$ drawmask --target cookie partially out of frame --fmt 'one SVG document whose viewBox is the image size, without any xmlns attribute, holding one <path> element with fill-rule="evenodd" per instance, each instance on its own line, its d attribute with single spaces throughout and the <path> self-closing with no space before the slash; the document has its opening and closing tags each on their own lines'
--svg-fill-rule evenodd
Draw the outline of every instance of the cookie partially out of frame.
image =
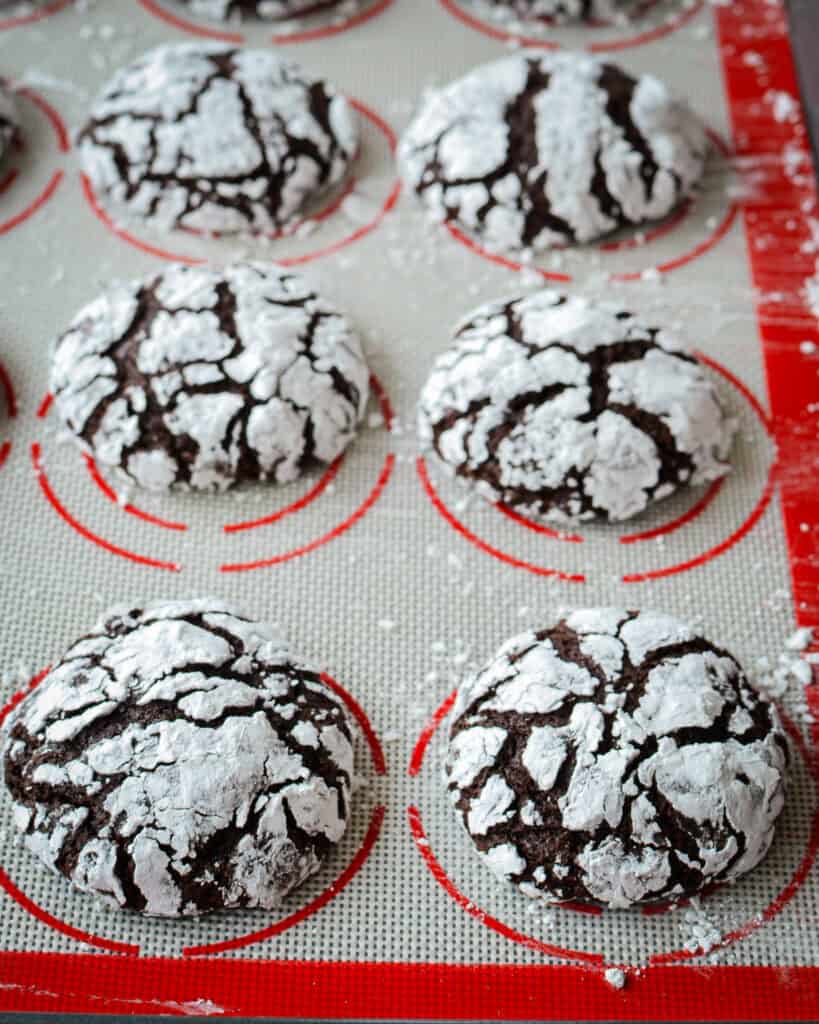
<svg viewBox="0 0 819 1024">
<path fill-rule="evenodd" d="M 6 85 L 0 80 L 0 161 L 4 158 L 12 144 L 19 138 L 20 130 L 19 116 L 16 103 L 13 95 Z"/>
<path fill-rule="evenodd" d="M 541 19 L 559 22 L 586 22 L 611 20 L 633 12 L 638 5 L 639 0 L 487 0 L 490 7 L 500 12 L 507 12 L 522 19 Z"/>
<path fill-rule="evenodd" d="M 48 868 L 70 880 L 76 888 L 148 916 L 179 917 L 228 908 L 271 908 L 316 871 L 346 830 L 354 765 L 351 731 L 342 701 L 267 627 L 240 616 L 216 600 L 166 602 L 108 613 L 91 633 L 76 642 L 12 715 L 4 746 L 5 782 L 14 803 L 14 821 L 28 847 Z"/>
<path fill-rule="evenodd" d="M 215 20 L 227 20 L 234 17 L 254 17 L 270 21 L 281 20 L 314 13 L 337 5 L 341 0 L 180 0 L 195 14 Z"/>
<path fill-rule="evenodd" d="M 291 482 L 316 462 L 331 463 L 352 441 L 368 400 L 369 375 L 358 337 L 344 316 L 327 303 L 299 276 L 272 264 L 238 263 L 222 269 L 174 265 L 150 279 L 113 286 L 80 311 L 55 348 L 50 382 L 57 412 L 84 449 L 104 465 L 118 469 L 138 485 L 154 490 L 183 489 L 221 491 L 240 481 Z"/>
<path fill-rule="evenodd" d="M 116 73 L 96 101 L 78 140 L 82 165 L 98 195 L 109 205 L 162 225 L 212 232 L 275 231 L 290 223 L 309 201 L 343 179 L 359 145 L 357 123 L 348 101 L 327 84 L 272 51 L 241 49 L 218 43 L 182 43 L 157 47 Z"/>
<path fill-rule="evenodd" d="M 491 661 L 461 688 L 451 720 L 446 775 L 450 797 L 483 862 L 502 880 L 511 883 L 527 896 L 554 902 L 583 901 L 618 908 L 691 896 L 709 884 L 732 881 L 756 866 L 768 851 L 783 803 L 789 755 L 787 741 L 775 708 L 751 687 L 734 657 L 671 616 L 606 608 L 577 611 L 550 629 L 525 633 L 506 642 Z"/>
<path fill-rule="evenodd" d="M 492 502 L 501 502 L 522 514 L 547 522 L 596 519 L 618 521 L 633 517 L 681 487 L 708 483 L 726 474 L 736 423 L 725 411 L 705 367 L 669 333 L 616 306 L 544 290 L 524 298 L 491 303 L 475 311 L 457 328 L 453 345 L 438 358 L 422 392 L 419 409 L 419 437 L 423 448 L 433 450 L 450 472 Z"/>
<path fill-rule="evenodd" d="M 634 226 L 666 216 L 690 193 L 702 176 L 709 145 L 704 125 L 685 103 L 674 97 L 664 83 L 650 75 L 633 76 L 616 66 L 586 54 L 565 52 L 534 55 L 516 55 L 482 66 L 426 97 L 400 144 L 401 173 L 435 219 L 452 222 L 494 250 L 513 251 L 592 241 L 625 226 Z"/>
</svg>

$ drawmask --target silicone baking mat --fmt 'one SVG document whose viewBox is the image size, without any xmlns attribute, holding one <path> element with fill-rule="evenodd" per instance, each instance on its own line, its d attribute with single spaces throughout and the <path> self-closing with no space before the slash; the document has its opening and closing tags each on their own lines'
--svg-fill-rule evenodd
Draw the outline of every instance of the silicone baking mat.
<svg viewBox="0 0 819 1024">
<path fill-rule="evenodd" d="M 740 882 L 687 905 L 624 913 L 537 907 L 493 882 L 453 820 L 439 781 L 444 716 L 457 681 L 515 631 L 549 622 L 564 607 L 604 603 L 657 608 L 700 621 L 756 674 L 770 679 L 796 626 L 819 626 L 819 440 L 819 333 L 812 307 L 819 225 L 812 167 L 781 0 L 657 0 L 637 25 L 528 29 L 494 20 L 477 0 L 378 0 L 353 4 L 286 26 L 205 23 L 176 0 L 6 4 L 0 23 L 0 70 L 17 88 L 25 135 L 0 180 L 0 613 L 0 665 L 6 709 L 110 603 L 213 593 L 283 627 L 295 648 L 318 662 L 344 694 L 359 725 L 358 766 L 362 779 L 351 828 L 327 865 L 276 913 L 231 913 L 176 924 L 110 911 L 42 871 L 16 841 L 7 800 L 0 800 L 0 1009 L 333 1018 L 629 1019 L 819 1017 L 819 905 L 816 732 L 819 691 L 791 652 L 775 681 L 794 745 L 794 778 L 776 842 L 764 865 Z M 373 370 L 373 398 L 366 426 L 342 461 L 286 490 L 259 486 L 221 497 L 128 495 L 61 437 L 46 391 L 51 340 L 106 281 L 157 272 L 170 259 L 224 261 L 248 255 L 297 267 L 357 321 Z M 672 498 L 635 523 L 564 537 L 466 496 L 415 450 L 414 405 L 425 375 L 457 319 L 481 302 L 543 286 L 608 297 L 679 328 L 703 355 L 726 402 L 741 421 L 733 473 L 721 486 Z M 638 239 L 624 237 L 523 265 L 485 253 L 456 231 L 429 224 L 395 178 L 394 145 L 424 90 L 516 47 L 586 46 L 632 69 L 659 72 L 707 118 L 715 147 L 701 195 Z M 110 220 L 80 172 L 71 144 L 92 96 L 116 68 L 158 42 L 212 37 L 276 48 L 336 83 L 355 103 L 364 139 L 352 182 L 282 238 L 208 239 Z"/>
</svg>

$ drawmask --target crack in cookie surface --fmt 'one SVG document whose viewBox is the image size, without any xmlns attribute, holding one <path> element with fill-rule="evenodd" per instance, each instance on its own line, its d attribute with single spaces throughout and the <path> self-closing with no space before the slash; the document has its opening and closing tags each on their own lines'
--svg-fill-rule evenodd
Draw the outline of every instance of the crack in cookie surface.
<svg viewBox="0 0 819 1024">
<path fill-rule="evenodd" d="M 507 11 L 522 19 L 540 19 L 559 22 L 583 21 L 606 21 L 612 19 L 621 19 L 638 7 L 639 0 L 485 0 L 489 6 L 500 12 Z"/>
<path fill-rule="evenodd" d="M 358 147 L 358 129 L 349 103 L 326 83 L 308 76 L 299 66 L 267 51 L 237 49 L 220 43 L 186 43 L 158 47 L 116 73 L 96 101 L 78 140 L 83 166 L 98 194 L 132 214 L 170 226 L 211 232 L 276 231 L 290 223 L 307 202 L 343 179 Z"/>
<path fill-rule="evenodd" d="M 428 96 L 402 139 L 399 154 L 403 175 L 435 219 L 454 222 L 494 250 L 511 251 L 588 242 L 625 227 L 663 218 L 690 194 L 702 176 L 709 145 L 704 125 L 661 81 L 650 75 L 635 77 L 590 55 L 560 53 L 535 56 L 513 56 L 478 68 Z"/>
<path fill-rule="evenodd" d="M 478 309 L 456 329 L 454 345 L 438 358 L 421 394 L 418 421 L 421 447 L 434 450 L 448 470 L 488 499 L 544 521 L 629 519 L 683 486 L 705 484 L 726 475 L 736 423 L 725 411 L 703 366 L 664 329 L 651 326 L 618 307 L 544 290 L 524 298 L 491 303 Z"/>
<path fill-rule="evenodd" d="M 617 908 L 690 896 L 708 885 L 734 880 L 757 865 L 768 851 L 783 804 L 790 749 L 776 709 L 752 688 L 734 657 L 671 616 L 606 608 L 577 611 L 550 629 L 525 633 L 506 642 L 492 660 L 460 689 L 451 718 L 445 776 L 451 800 L 482 859 L 501 880 L 515 884 L 525 895 L 553 902 L 583 901 Z"/>
<path fill-rule="evenodd" d="M 30 850 L 50 869 L 67 877 L 77 888 L 147 915 L 177 917 L 226 908 L 272 908 L 317 869 L 344 832 L 348 821 L 353 773 L 352 733 L 344 706 L 316 672 L 294 658 L 281 638 L 266 626 L 247 620 L 216 600 L 164 602 L 108 614 L 92 632 L 75 643 L 43 681 L 16 709 L 8 725 L 4 749 L 5 782 L 14 803 L 14 820 Z"/>
<path fill-rule="evenodd" d="M 196 15 L 222 21 L 238 17 L 253 17 L 273 21 L 281 20 L 314 13 L 336 6 L 341 0 L 179 0 L 184 4 Z"/>
<path fill-rule="evenodd" d="M 82 310 L 57 344 L 53 358 L 51 388 L 59 415 L 83 446 L 106 465 L 118 468 L 136 483 L 155 490 L 176 489 L 221 490 L 244 480 L 291 482 L 316 462 L 330 463 L 348 446 L 364 413 L 369 390 L 369 374 L 357 335 L 343 316 L 322 300 L 302 278 L 272 264 L 242 263 L 220 269 L 174 266 L 143 282 L 115 285 Z"/>
</svg>

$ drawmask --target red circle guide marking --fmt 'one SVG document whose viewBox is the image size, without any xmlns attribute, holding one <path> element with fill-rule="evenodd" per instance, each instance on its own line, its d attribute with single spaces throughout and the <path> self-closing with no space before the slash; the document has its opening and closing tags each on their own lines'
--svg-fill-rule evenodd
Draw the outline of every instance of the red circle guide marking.
<svg viewBox="0 0 819 1024">
<path fill-rule="evenodd" d="M 604 52 L 622 50 L 657 40 L 666 36 L 684 26 L 703 9 L 706 0 L 697 0 L 692 6 L 686 8 L 657 26 L 633 36 L 605 41 L 593 41 L 585 48 L 591 52 Z M 542 37 L 529 37 L 502 29 L 487 22 L 475 15 L 467 12 L 457 0 L 440 0 L 441 5 L 451 14 L 469 27 L 496 40 L 526 47 L 534 47 L 542 49 L 560 49 L 560 44 Z M 598 24 L 586 27 L 586 31 L 596 28 L 604 28 L 606 25 Z"/>
<path fill-rule="evenodd" d="M 717 944 L 711 948 L 681 949 L 650 956 L 649 965 L 669 964 L 694 959 L 744 939 L 780 913 L 804 883 L 819 853 L 819 767 L 814 753 L 808 745 L 796 725 L 780 706 L 779 712 L 789 737 L 801 756 L 813 784 L 814 804 L 811 828 L 806 851 L 785 887 L 773 898 L 762 912 L 755 915 L 743 924 L 724 933 Z M 550 956 L 573 959 L 598 965 L 605 961 L 602 955 L 548 944 L 516 931 L 485 912 L 458 890 L 435 857 L 423 827 L 419 810 L 411 805 L 408 809 L 410 828 L 417 847 L 432 875 L 456 903 L 486 926 L 513 941 Z M 457 689 L 445 698 L 422 731 L 412 753 L 408 771 L 409 776 L 416 776 L 420 773 L 428 746 L 437 730 L 453 708 L 457 697 Z M 603 913 L 603 908 L 568 903 L 555 905 L 561 908 L 588 913 Z M 659 916 L 674 905 L 641 908 L 642 916 L 648 918 Z M 704 896 L 718 888 L 712 886 L 698 895 Z"/>
<path fill-rule="evenodd" d="M 52 0 L 52 2 L 43 5 L 37 10 L 24 15 L 16 16 L 0 20 L 0 31 L 6 30 L 37 22 L 57 13 L 70 5 L 74 0 Z"/>
<path fill-rule="evenodd" d="M 683 562 L 652 570 L 625 574 L 622 578 L 623 583 L 639 583 L 666 577 L 690 570 L 708 562 L 730 550 L 751 531 L 763 516 L 773 496 L 778 469 L 777 463 L 773 460 L 762 494 L 747 517 L 726 539 L 709 549 Z M 506 563 L 539 575 L 552 576 L 571 582 L 586 582 L 586 577 L 581 574 L 572 574 L 534 564 L 511 555 L 489 544 L 466 527 L 449 509 L 434 487 L 428 475 L 425 459 L 422 455 L 417 461 L 418 474 L 425 492 L 438 512 L 456 531 L 481 550 Z M 630 545 L 672 533 L 695 520 L 716 500 L 724 485 L 724 478 L 713 482 L 704 495 L 687 511 L 672 521 L 642 532 L 622 536 L 618 539 L 622 545 Z M 721 364 L 698 351 L 699 360 L 724 378 L 747 402 L 762 425 L 768 437 L 773 441 L 773 427 L 759 400 L 739 378 Z M 502 504 L 494 506 L 508 518 L 530 530 L 556 540 L 578 543 L 585 539 L 579 535 L 568 535 L 530 520 Z"/>
<path fill-rule="evenodd" d="M 185 531 L 189 528 L 185 523 L 167 520 L 144 511 L 129 503 L 122 503 L 116 493 L 103 477 L 94 459 L 86 453 L 82 455 L 89 474 L 94 483 L 107 499 L 128 514 L 143 521 L 169 530 L 180 531 Z"/>
<path fill-rule="evenodd" d="M 586 582 L 586 577 L 582 574 L 571 574 L 555 569 L 534 564 L 512 556 L 503 551 L 488 544 L 467 528 L 446 506 L 433 485 L 428 474 L 424 457 L 419 455 L 416 463 L 418 475 L 424 490 L 432 505 L 447 523 L 474 546 L 495 558 L 513 567 L 523 569 L 539 576 L 556 577 L 567 582 L 580 583 Z"/>
<path fill-rule="evenodd" d="M 102 206 L 87 175 L 81 171 L 80 178 L 84 196 L 92 212 L 109 231 L 130 245 L 148 254 L 168 261 L 200 266 L 208 261 L 205 257 L 195 257 L 173 252 L 144 241 L 125 228 L 118 225 L 113 218 Z M 360 240 L 376 230 L 397 203 L 402 188 L 400 179 L 396 179 L 389 193 L 370 221 L 337 241 L 298 256 L 277 258 L 275 262 L 281 266 L 293 268 L 333 254 Z M 348 97 L 351 106 L 384 136 L 393 155 L 397 145 L 397 137 L 386 121 L 371 108 L 359 100 Z M 321 215 L 317 219 L 329 219 L 334 210 L 342 205 L 340 201 Z"/>
<path fill-rule="evenodd" d="M 182 955 L 186 957 L 213 954 L 242 948 L 282 933 L 314 914 L 338 895 L 352 880 L 368 858 L 380 834 L 386 811 L 385 805 L 377 805 L 373 810 L 367 831 L 357 852 L 338 877 L 320 894 L 302 908 L 283 919 L 263 929 L 228 940 L 182 949 Z M 141 951 L 139 945 L 110 940 L 67 924 L 41 908 L 23 893 L 0 867 L 0 887 L 27 912 L 56 931 L 89 945 L 115 953 L 137 954 Z M 365 712 L 348 691 L 327 674 L 322 674 L 322 680 L 344 701 L 357 723 L 369 747 L 374 770 L 379 775 L 386 774 L 387 769 L 382 747 Z M 25 688 L 14 695 L 0 711 L 0 726 L 17 705 L 45 678 L 50 670 L 50 665 L 35 676 Z"/>
<path fill-rule="evenodd" d="M 86 527 L 71 514 L 56 494 L 50 482 L 42 462 L 41 445 L 35 442 L 31 447 L 31 455 L 33 468 L 42 493 L 54 510 L 64 522 L 83 538 L 114 555 L 137 564 L 173 572 L 181 571 L 181 565 L 145 556 L 115 545 Z"/>
<path fill-rule="evenodd" d="M 364 9 L 339 20 L 336 15 L 333 21 L 315 28 L 291 33 L 276 33 L 271 40 L 274 44 L 281 45 L 309 42 L 331 37 L 355 28 L 371 20 L 386 11 L 395 0 L 376 0 Z M 175 28 L 200 37 L 240 44 L 247 42 L 245 35 L 209 28 L 170 12 L 157 0 L 138 0 L 143 9 Z M 316 14 L 322 5 L 316 4 Z M 306 12 L 302 17 L 306 16 L 311 12 Z"/>
<path fill-rule="evenodd" d="M 22 210 L 0 223 L 0 236 L 4 235 L 30 219 L 54 196 L 65 175 L 63 170 L 59 169 L 53 172 L 49 180 L 37 195 L 32 198 Z M 40 95 L 27 87 L 15 89 L 16 95 L 28 100 L 42 114 L 46 117 L 54 134 L 59 151 L 64 154 L 70 150 L 70 142 L 68 132 L 62 118 L 53 106 Z M 10 170 L 0 185 L 0 191 L 6 192 L 22 177 L 16 168 Z M 4 26 L 0 22 L 0 30 Z"/>
<path fill-rule="evenodd" d="M 572 275 L 539 267 L 490 250 L 451 221 L 445 221 L 444 226 L 451 236 L 463 246 L 492 263 L 517 272 L 533 270 L 545 280 L 560 283 L 568 283 L 574 280 Z M 713 249 L 729 232 L 740 211 L 740 204 L 732 199 L 721 219 L 703 240 L 681 255 L 646 268 L 665 275 L 685 266 Z M 665 219 L 643 234 L 643 241 L 639 242 L 634 238 L 600 242 L 590 247 L 607 252 L 641 248 L 652 241 L 669 234 L 694 212 L 695 206 L 693 199 L 687 198 Z M 708 134 L 712 144 L 723 159 L 731 159 L 731 149 L 717 132 L 709 129 Z M 608 274 L 608 280 L 615 282 L 631 282 L 642 280 L 644 271 L 627 271 Z M 562 244 L 546 251 L 569 251 L 575 247 Z M 639 233 L 639 227 L 635 227 L 634 231 Z"/>
<path fill-rule="evenodd" d="M 223 530 L 227 534 L 241 532 L 272 524 L 307 507 L 320 497 L 336 477 L 344 461 L 346 452 L 342 452 L 324 471 L 318 481 L 305 495 L 288 505 L 265 516 L 252 520 L 238 522 L 224 525 Z M 393 417 L 392 407 L 384 387 L 373 373 L 370 378 L 370 387 L 379 403 L 384 424 L 387 431 L 391 429 Z"/>
</svg>

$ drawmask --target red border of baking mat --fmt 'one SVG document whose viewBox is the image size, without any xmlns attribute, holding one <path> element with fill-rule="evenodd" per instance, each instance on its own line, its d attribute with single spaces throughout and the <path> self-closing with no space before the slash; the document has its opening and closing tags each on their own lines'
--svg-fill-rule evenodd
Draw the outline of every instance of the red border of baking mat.
<svg viewBox="0 0 819 1024">
<path fill-rule="evenodd" d="M 607 985 L 600 970 L 561 965 L 467 965 L 380 963 L 293 962 L 214 958 L 176 959 L 77 953 L 1 952 L 0 957 L 0 1009 L 5 1011 L 240 1016 L 341 1019 L 350 1018 L 557 1020 L 807 1020 L 819 1018 L 819 967 L 695 966 L 653 966 L 631 974 L 623 991 Z M 805 127 L 800 118 L 776 120 L 770 92 L 800 95 L 782 8 L 763 0 L 738 0 L 714 10 L 738 159 L 758 164 L 761 154 L 766 171 L 765 198 L 746 200 L 743 209 L 753 280 L 759 293 L 758 320 L 781 470 L 779 482 L 798 624 L 819 626 L 819 532 L 800 527 L 819 522 L 819 490 L 815 485 L 819 448 L 815 425 L 805 421 L 806 406 L 819 400 L 819 375 L 800 346 L 807 340 L 819 345 L 819 328 L 801 288 L 814 271 L 816 256 L 804 214 L 815 210 L 816 192 Z M 801 176 L 786 175 L 784 158 L 787 146 L 803 164 Z M 807 689 L 809 706 L 819 720 L 819 684 Z M 813 744 L 819 742 L 819 725 L 813 725 Z M 367 927 L 364 921 L 350 921 L 350 927 Z M 777 245 L 763 247 L 773 235 Z"/>
</svg>

